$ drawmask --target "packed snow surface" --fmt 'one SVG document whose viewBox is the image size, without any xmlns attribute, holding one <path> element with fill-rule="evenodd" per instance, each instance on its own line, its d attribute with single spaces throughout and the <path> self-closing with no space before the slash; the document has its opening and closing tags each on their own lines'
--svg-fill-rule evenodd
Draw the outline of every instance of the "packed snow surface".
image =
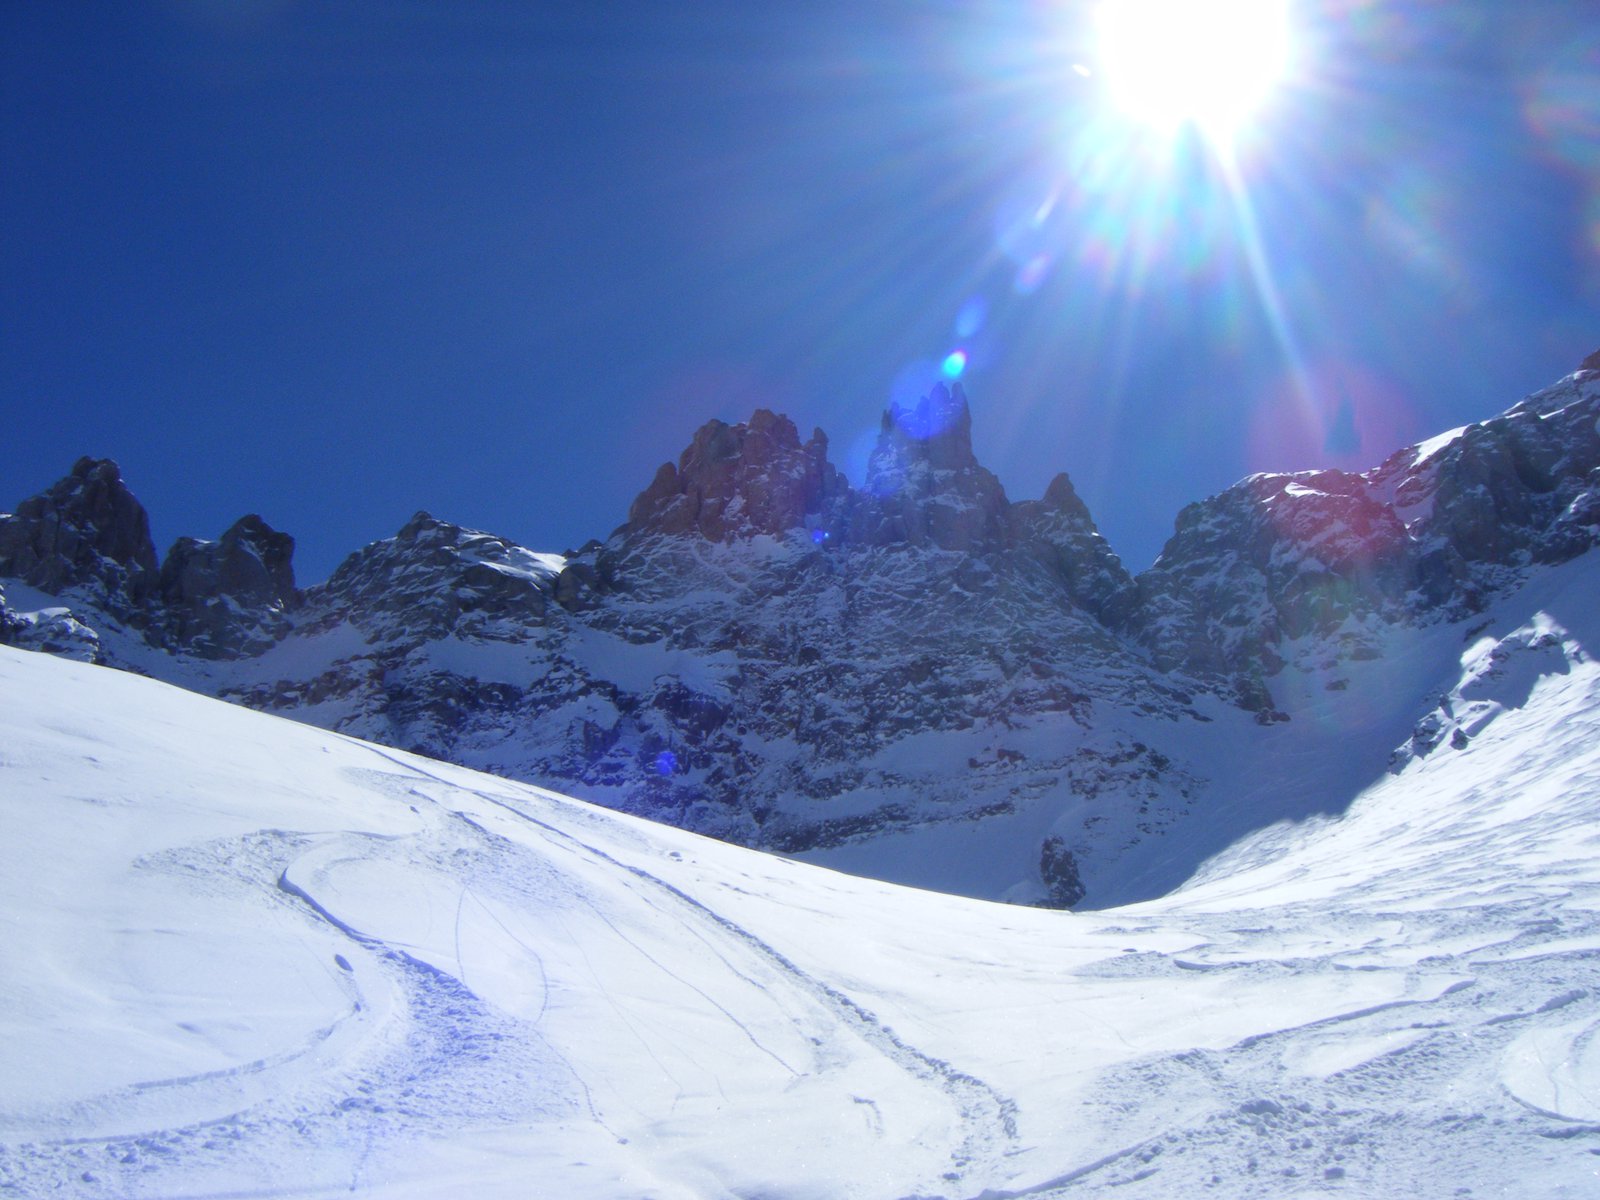
<svg viewBox="0 0 1600 1200">
<path fill-rule="evenodd" d="M 1525 628 L 1460 646 L 1460 681 L 1439 710 L 1462 731 L 1461 745 L 1413 755 L 1342 808 L 1247 831 L 1168 897 L 1095 913 L 1057 913 L 916 891 L 736 848 L 523 786 L 204 699 L 131 675 L 0 647 L 0 1196 L 650 1198 L 1163 1197 L 1596 1197 L 1600 1184 L 1600 678 L 1591 657 L 1592 571 Z M 1319 784 L 1287 750 L 1261 765 L 1255 793 Z"/>
</svg>

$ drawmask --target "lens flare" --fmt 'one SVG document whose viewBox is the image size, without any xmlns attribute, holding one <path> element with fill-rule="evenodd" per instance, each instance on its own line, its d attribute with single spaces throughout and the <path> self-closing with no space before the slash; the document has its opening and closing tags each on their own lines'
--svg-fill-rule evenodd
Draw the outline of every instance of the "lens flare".
<svg viewBox="0 0 1600 1200">
<path fill-rule="evenodd" d="M 1050 237 L 1049 220 L 1056 207 L 1057 197 L 1052 191 L 1040 199 L 1036 196 L 1027 194 L 1016 196 L 1003 205 L 995 216 L 995 239 L 998 251 L 1014 263 L 1022 264 L 1039 254 Z"/>
<path fill-rule="evenodd" d="M 1365 202 L 1365 228 L 1372 239 L 1422 275 L 1458 294 L 1470 287 L 1462 256 L 1453 249 L 1449 231 L 1452 227 L 1448 195 L 1442 186 L 1428 177 L 1421 168 L 1410 164 L 1368 195 Z"/>
<path fill-rule="evenodd" d="M 1029 295 L 1038 289 L 1050 272 L 1054 260 L 1047 254 L 1038 254 L 1019 267 L 1014 284 L 1014 289 L 1018 294 Z"/>
<path fill-rule="evenodd" d="M 963 339 L 971 338 L 983 328 L 988 316 L 988 303 L 982 295 L 974 295 L 965 302 L 958 313 L 955 323 L 955 332 L 957 337 Z"/>
<path fill-rule="evenodd" d="M 959 378 L 967 368 L 968 356 L 965 350 L 957 349 L 946 356 L 942 364 L 942 372 L 945 377 L 952 380 Z"/>
<path fill-rule="evenodd" d="M 1588 215 L 1583 248 L 1600 254 L 1600 33 L 1572 40 L 1529 82 L 1523 102 L 1523 117 L 1529 128 L 1540 138 L 1546 153 L 1576 177 L 1589 192 Z"/>
<path fill-rule="evenodd" d="M 1100 48 L 1103 69 L 1116 104 L 1131 118 L 1168 132 L 1191 122 L 1209 137 L 1225 140 L 1256 111 L 1286 73 L 1290 57 L 1289 19 L 1285 0 L 1109 0 L 1100 11 Z"/>
<path fill-rule="evenodd" d="M 1421 426 L 1400 385 L 1364 364 L 1329 359 L 1317 361 L 1298 373 L 1289 372 L 1260 400 L 1251 424 L 1248 450 L 1250 467 L 1262 470 L 1300 470 L 1333 467 L 1353 471 L 1366 470 L 1395 450 L 1417 440 Z"/>
<path fill-rule="evenodd" d="M 920 400 L 945 378 L 939 363 L 929 359 L 918 359 L 905 364 L 896 375 L 891 385 L 889 399 L 889 407 L 910 410 L 914 409 Z"/>
</svg>

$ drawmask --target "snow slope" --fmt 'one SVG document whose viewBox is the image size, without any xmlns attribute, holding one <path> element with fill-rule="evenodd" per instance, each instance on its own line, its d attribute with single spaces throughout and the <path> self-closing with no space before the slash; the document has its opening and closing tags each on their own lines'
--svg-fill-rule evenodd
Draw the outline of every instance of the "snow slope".
<svg viewBox="0 0 1600 1200">
<path fill-rule="evenodd" d="M 1184 889 L 1156 901 L 1090 913 L 1047 912 L 916 891 L 740 849 L 509 782 L 205 699 L 115 671 L 0 647 L 0 921 L 0 1195 L 741 1198 L 1115 1196 L 1589 1197 L 1600 1193 L 1600 678 L 1592 656 L 1596 568 L 1583 562 L 1549 576 L 1536 620 L 1457 646 L 1437 719 L 1464 737 L 1416 741 L 1346 809 L 1261 828 L 1224 848 Z M 1317 787 L 1288 750 L 1264 760 L 1257 788 Z"/>
</svg>

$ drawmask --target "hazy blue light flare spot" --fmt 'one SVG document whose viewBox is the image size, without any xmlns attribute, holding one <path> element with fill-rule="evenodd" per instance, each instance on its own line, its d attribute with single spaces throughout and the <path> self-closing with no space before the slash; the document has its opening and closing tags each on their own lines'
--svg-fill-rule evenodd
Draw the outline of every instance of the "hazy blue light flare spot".
<svg viewBox="0 0 1600 1200">
<path fill-rule="evenodd" d="M 974 295 L 963 304 L 957 315 L 954 327 L 956 336 L 961 339 L 970 339 L 982 329 L 988 317 L 989 308 L 986 299 L 981 295 Z"/>
</svg>

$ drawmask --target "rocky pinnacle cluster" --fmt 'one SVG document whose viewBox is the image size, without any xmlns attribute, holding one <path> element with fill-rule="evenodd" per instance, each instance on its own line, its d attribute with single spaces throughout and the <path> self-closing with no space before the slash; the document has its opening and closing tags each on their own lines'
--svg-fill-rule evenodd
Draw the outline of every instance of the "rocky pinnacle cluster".
<svg viewBox="0 0 1600 1200">
<path fill-rule="evenodd" d="M 66 477 L 0 522 L 0 641 L 100 661 L 392 745 L 538 782 L 745 844 L 798 852 L 939 822 L 1033 820 L 1033 901 L 1072 904 L 1119 849 L 1185 812 L 1205 782 L 1157 744 L 1166 730 L 1206 723 L 1209 704 L 1265 724 L 1289 719 L 1274 684 L 1286 664 L 1377 655 L 1388 628 L 1463 619 L 1540 566 L 1573 559 L 1600 540 L 1600 366 L 1594 362 L 1494 419 L 1396 453 L 1371 471 L 1256 475 L 1183 511 L 1158 562 L 1136 577 L 1122 567 L 1064 473 L 1036 500 L 1014 502 L 971 450 L 971 410 L 960 386 L 939 386 L 912 408 L 890 407 L 859 487 L 832 465 L 821 430 L 803 441 L 790 419 L 762 410 L 740 425 L 710 421 L 640 494 L 617 532 L 568 555 L 543 554 L 418 513 L 394 536 L 356 551 L 323 584 L 296 586 L 290 537 L 247 515 L 212 542 L 183 537 L 159 560 L 145 513 L 110 460 L 81 459 Z"/>
</svg>

